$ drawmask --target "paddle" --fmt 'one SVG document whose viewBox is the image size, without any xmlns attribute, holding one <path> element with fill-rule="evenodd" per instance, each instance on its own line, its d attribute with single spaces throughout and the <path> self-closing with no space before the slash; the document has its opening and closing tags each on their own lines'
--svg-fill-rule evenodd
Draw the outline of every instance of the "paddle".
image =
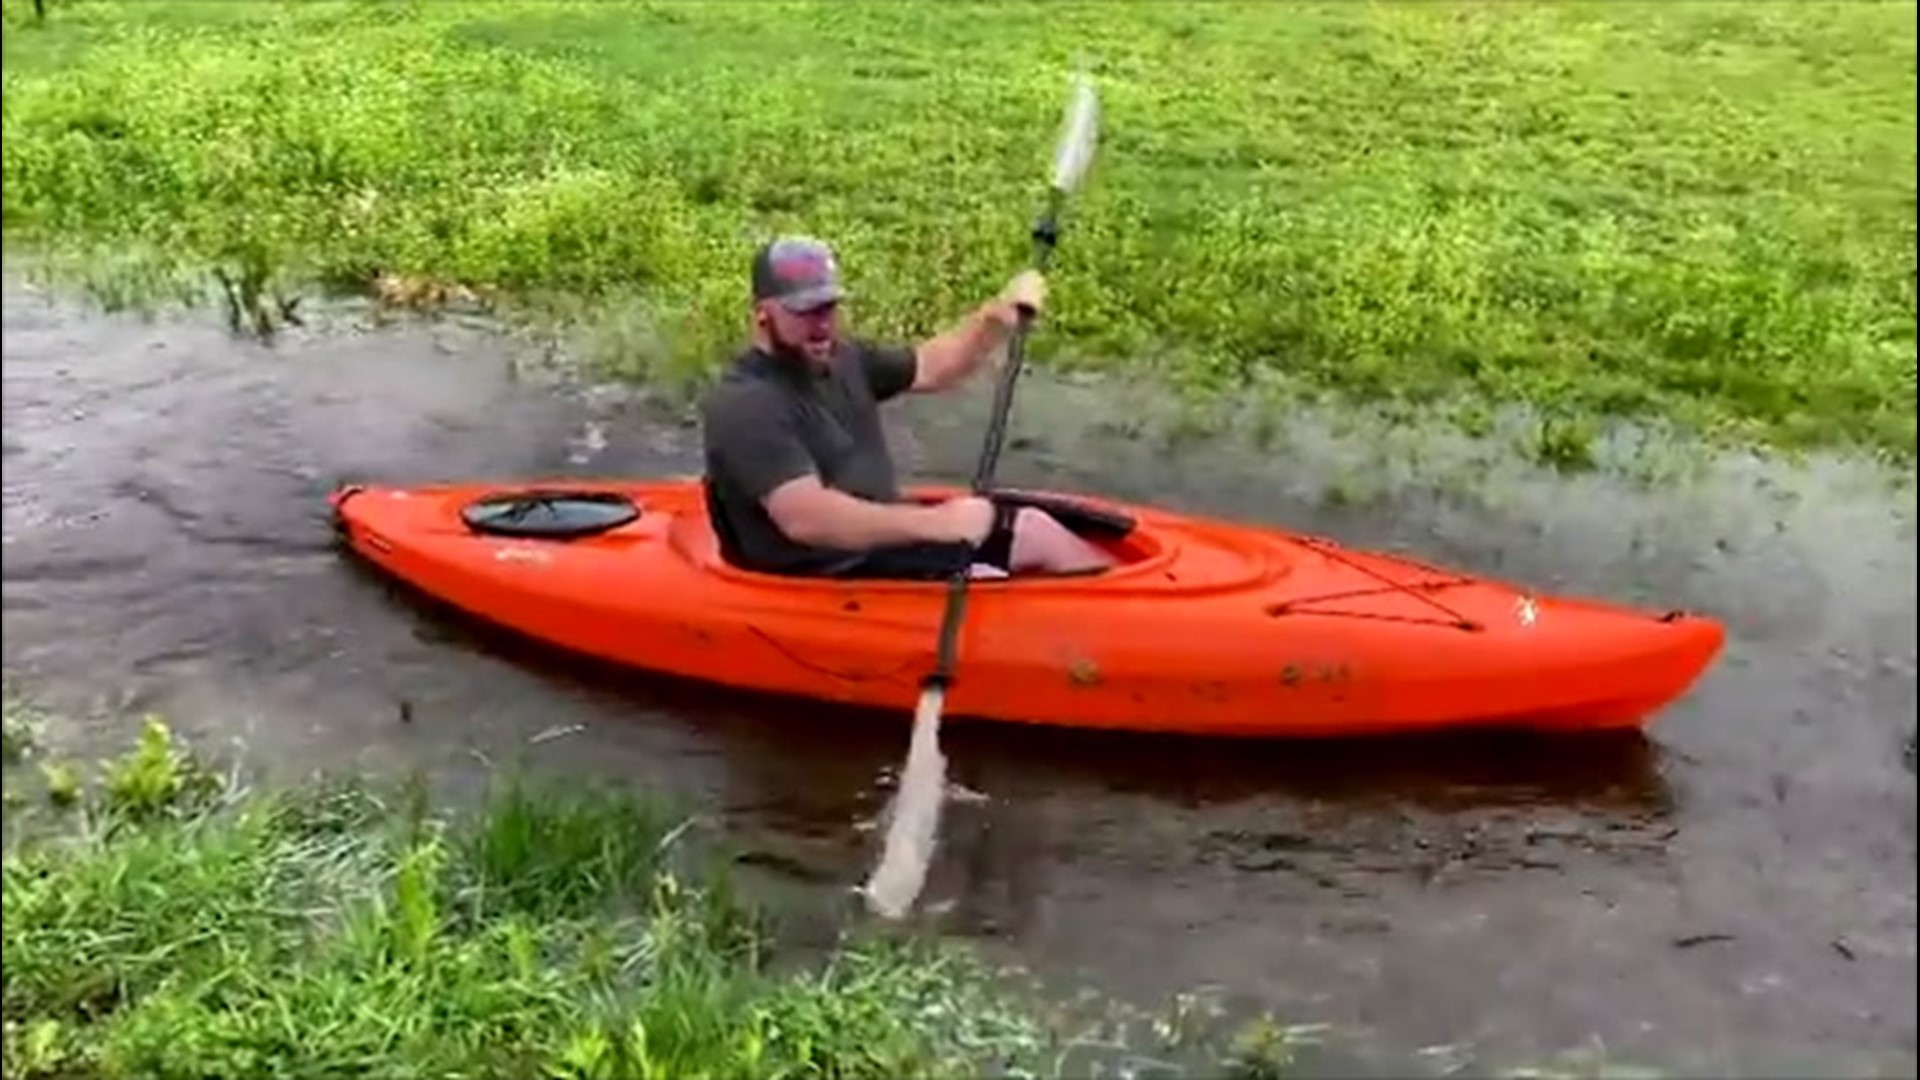
<svg viewBox="0 0 1920 1080">
<path fill-rule="evenodd" d="M 946 692 L 953 679 L 958 633 L 964 614 L 970 577 L 964 569 L 950 579 L 945 612 L 940 626 L 935 667 L 922 683 L 907 760 L 895 793 L 882 858 L 862 892 L 870 910 L 887 918 L 901 918 L 919 895 L 929 866 L 945 789 L 944 758 L 937 743 Z M 1045 272 L 1058 241 L 1059 221 L 1068 195 L 1076 189 L 1092 159 L 1099 113 L 1098 99 L 1090 80 L 1077 76 L 1056 151 L 1046 206 L 1032 229 L 1035 268 Z M 971 486 L 975 494 L 986 495 L 1002 448 L 1015 385 L 1023 367 L 1026 341 L 1035 314 L 1022 306 L 997 386 L 983 449 Z"/>
</svg>

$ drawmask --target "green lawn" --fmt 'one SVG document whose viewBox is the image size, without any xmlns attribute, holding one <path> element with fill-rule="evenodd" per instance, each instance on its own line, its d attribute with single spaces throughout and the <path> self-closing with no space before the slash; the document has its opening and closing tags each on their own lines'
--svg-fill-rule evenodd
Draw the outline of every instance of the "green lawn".
<svg viewBox="0 0 1920 1080">
<path fill-rule="evenodd" d="M 622 358 L 634 371 L 702 373 L 743 329 L 744 266 L 753 240 L 775 229 L 808 229 L 842 245 L 865 329 L 890 334 L 933 329 L 1002 281 L 1023 259 L 1071 64 L 1092 58 L 1105 105 L 1100 156 L 1055 267 L 1055 309 L 1036 360 L 1161 370 L 1198 389 L 1252 382 L 1477 409 L 1520 401 L 1564 415 L 1666 417 L 1726 436 L 1797 445 L 1851 444 L 1910 458 L 1915 444 L 1915 5 L 1911 3 L 1258 3 L 662 2 L 647 4 L 426 0 L 273 3 L 56 0 L 38 28 L 26 0 L 5 0 L 4 224 L 7 240 L 83 256 L 103 289 L 155 294 L 216 258 L 326 281 L 362 281 L 378 270 L 636 307 L 658 331 L 651 348 Z"/>
</svg>

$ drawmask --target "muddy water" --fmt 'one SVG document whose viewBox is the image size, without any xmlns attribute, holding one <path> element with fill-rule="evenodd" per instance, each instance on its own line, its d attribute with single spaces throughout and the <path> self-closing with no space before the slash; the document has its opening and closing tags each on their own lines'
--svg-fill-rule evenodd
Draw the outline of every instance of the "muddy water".
<svg viewBox="0 0 1920 1080">
<path fill-rule="evenodd" d="M 1177 449 L 1125 429 L 1153 409 L 1115 390 L 1028 381 L 1002 477 L 1300 526 L 1563 589 L 1712 610 L 1731 624 L 1728 657 L 1644 739 L 1578 745 L 1487 740 L 1358 748 L 1236 747 L 973 726 L 946 733 L 952 772 L 991 802 L 951 810 L 929 897 L 947 906 L 938 924 L 1069 984 L 1078 980 L 1148 1002 L 1203 985 L 1292 1021 L 1330 1023 L 1342 1047 L 1322 1063 L 1416 1062 L 1421 1069 L 1487 1068 L 1581 1045 L 1681 1070 L 1832 1074 L 1915 1051 L 1915 540 L 1912 490 L 1831 462 L 1797 471 L 1750 461 L 1696 461 L 1695 477 L 1654 492 L 1618 480 L 1543 478 L 1504 454 L 1413 434 L 1290 423 L 1258 448 L 1223 441 Z M 879 809 L 906 744 L 906 720 L 751 700 L 575 664 L 447 618 L 337 558 L 320 509 L 336 480 L 691 471 L 691 435 L 617 393 L 545 384 L 536 352 L 459 323 L 309 335 L 269 347 L 235 342 L 210 321 L 101 318 L 9 282 L 5 296 L 5 667 L 41 697 L 84 718 L 60 740 L 89 755 L 126 736 L 131 710 L 161 709 L 199 741 L 239 751 L 280 775 L 349 765 L 467 775 L 503 759 L 668 787 L 697 799 L 798 906 L 830 923 L 870 864 L 873 837 L 857 826 Z M 963 478 L 977 447 L 984 393 L 952 407 L 916 402 L 897 433 L 907 462 L 925 477 Z"/>
</svg>

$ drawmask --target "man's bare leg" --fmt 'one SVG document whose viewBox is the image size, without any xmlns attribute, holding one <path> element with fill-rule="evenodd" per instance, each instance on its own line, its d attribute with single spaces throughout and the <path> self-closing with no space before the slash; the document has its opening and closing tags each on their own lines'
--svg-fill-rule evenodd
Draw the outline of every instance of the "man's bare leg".
<svg viewBox="0 0 1920 1080">
<path fill-rule="evenodd" d="M 1049 514 L 1030 507 L 1021 507 L 1014 516 L 1011 555 L 1012 570 L 1017 573 L 1070 574 L 1110 568 L 1116 561 L 1105 552 L 1072 533 Z"/>
</svg>

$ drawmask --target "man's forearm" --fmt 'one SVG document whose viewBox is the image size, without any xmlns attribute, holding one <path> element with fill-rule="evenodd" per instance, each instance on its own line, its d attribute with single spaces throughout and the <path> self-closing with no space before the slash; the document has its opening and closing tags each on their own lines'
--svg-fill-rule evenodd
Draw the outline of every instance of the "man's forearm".
<svg viewBox="0 0 1920 1080">
<path fill-rule="evenodd" d="M 914 389 L 937 390 L 948 388 L 969 375 L 997 348 L 1006 342 L 1011 330 L 1004 301 L 994 300 L 980 306 L 953 327 L 921 343 L 915 351 L 921 369 Z"/>
<path fill-rule="evenodd" d="M 942 541 L 941 517 L 935 507 L 911 503 L 891 503 L 871 501 L 831 489 L 825 489 L 816 503 L 788 529 L 791 538 L 801 543 L 848 550 L 857 550 L 886 545 Z"/>
</svg>

